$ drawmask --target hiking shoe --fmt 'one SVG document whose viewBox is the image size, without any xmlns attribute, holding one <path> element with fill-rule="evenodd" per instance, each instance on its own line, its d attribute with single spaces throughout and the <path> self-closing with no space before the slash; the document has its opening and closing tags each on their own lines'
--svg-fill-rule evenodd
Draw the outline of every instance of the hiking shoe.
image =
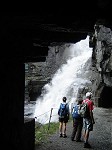
<svg viewBox="0 0 112 150">
<path fill-rule="evenodd" d="M 88 143 L 84 143 L 84 148 L 91 148 L 91 145 Z"/>
<path fill-rule="evenodd" d="M 59 137 L 63 137 L 62 134 L 62 132 L 59 136 Z"/>
<path fill-rule="evenodd" d="M 74 138 L 71 138 L 71 141 L 75 141 Z"/>
<path fill-rule="evenodd" d="M 81 142 L 80 138 L 79 140 L 76 140 L 76 142 Z"/>
<path fill-rule="evenodd" d="M 63 134 L 63 138 L 66 138 L 68 136 L 65 134 Z"/>
</svg>

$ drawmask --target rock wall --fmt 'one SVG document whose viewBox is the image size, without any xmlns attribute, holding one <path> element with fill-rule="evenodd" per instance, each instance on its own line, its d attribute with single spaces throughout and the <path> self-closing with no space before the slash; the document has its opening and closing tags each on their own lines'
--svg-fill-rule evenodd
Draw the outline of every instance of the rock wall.
<svg viewBox="0 0 112 150">
<path fill-rule="evenodd" d="M 112 107 L 112 31 L 111 27 L 112 26 L 108 27 L 107 22 L 101 20 L 97 22 L 96 23 L 94 26 L 94 33 L 90 33 L 89 46 L 94 49 L 93 50 L 92 55 L 92 59 L 88 61 L 85 68 L 85 73 L 87 68 L 88 66 L 89 68 L 89 72 L 86 73 L 86 78 L 93 84 L 88 85 L 87 83 L 82 90 L 80 87 L 79 89 L 77 97 L 82 99 L 87 91 L 91 91 L 93 93 L 93 97 L 92 98 L 96 106 L 101 107 L 108 107 L 106 108 Z"/>
<path fill-rule="evenodd" d="M 106 25 L 102 23 L 102 24 L 98 22 L 99 23 L 96 23 L 94 27 L 95 31 L 93 35 L 94 42 L 93 47 L 93 52 L 92 65 L 93 69 L 91 77 L 92 83 L 92 89 L 94 97 L 95 101 L 96 99 L 96 104 L 97 106 L 106 107 L 112 107 L 112 93 L 111 95 L 112 87 L 112 52 L 112 32 L 111 28 L 107 27 Z M 107 89 L 109 90 L 104 90 Z"/>
<path fill-rule="evenodd" d="M 70 57 L 72 57 L 72 51 L 70 51 L 70 46 L 73 44 L 57 43 L 51 43 L 51 45 L 49 47 L 48 55 L 45 62 L 32 62 L 26 63 L 25 83 L 26 87 L 25 94 L 25 100 L 28 101 L 35 101 L 38 96 L 40 96 L 42 88 L 45 84 L 51 80 L 53 76 L 60 67 L 62 64 L 66 63 L 66 60 Z"/>
</svg>

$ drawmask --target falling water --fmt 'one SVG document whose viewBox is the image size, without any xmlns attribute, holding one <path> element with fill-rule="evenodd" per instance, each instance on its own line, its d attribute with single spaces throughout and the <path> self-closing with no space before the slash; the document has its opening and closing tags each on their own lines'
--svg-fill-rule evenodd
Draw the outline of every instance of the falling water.
<svg viewBox="0 0 112 150">
<path fill-rule="evenodd" d="M 34 117 L 38 118 L 36 120 L 41 123 L 43 124 L 48 123 L 51 110 L 51 108 L 53 108 L 51 122 L 56 122 L 58 121 L 58 117 L 57 113 L 58 109 L 59 106 L 63 96 L 66 96 L 67 98 L 67 102 L 70 104 L 75 102 L 76 100 L 77 93 L 79 88 L 87 82 L 87 79 L 83 78 L 83 75 L 79 76 L 82 72 L 84 66 L 88 59 L 91 57 L 92 53 L 92 49 L 90 48 L 89 47 L 89 37 L 87 36 L 88 37 L 84 40 L 81 40 L 81 41 L 75 44 L 72 44 L 72 49 L 74 52 L 74 57 L 70 58 L 72 59 L 67 60 L 67 63 L 62 65 L 58 71 L 57 71 L 52 79 L 52 81 L 44 86 L 44 89 L 41 97 L 37 99 L 34 112 Z M 72 55 L 73 57 L 73 52 Z"/>
</svg>

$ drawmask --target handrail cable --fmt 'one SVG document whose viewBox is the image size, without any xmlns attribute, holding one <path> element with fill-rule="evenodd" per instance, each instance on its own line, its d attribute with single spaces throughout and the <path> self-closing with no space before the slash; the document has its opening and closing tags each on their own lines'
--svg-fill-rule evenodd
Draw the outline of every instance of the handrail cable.
<svg viewBox="0 0 112 150">
<path fill-rule="evenodd" d="M 42 114 L 35 117 L 36 118 L 41 116 L 49 112 L 50 112 L 50 110 Z"/>
</svg>

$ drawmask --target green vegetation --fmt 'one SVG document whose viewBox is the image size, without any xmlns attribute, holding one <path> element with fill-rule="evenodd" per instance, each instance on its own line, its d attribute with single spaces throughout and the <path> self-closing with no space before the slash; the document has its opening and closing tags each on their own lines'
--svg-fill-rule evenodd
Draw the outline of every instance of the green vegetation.
<svg viewBox="0 0 112 150">
<path fill-rule="evenodd" d="M 58 130 L 59 126 L 59 122 L 55 123 L 50 123 L 50 127 L 49 126 L 49 124 L 41 125 L 35 124 L 35 144 L 41 144 L 43 142 L 47 142 L 47 137 L 52 134 L 56 132 Z M 47 129 L 49 128 L 49 130 Z"/>
<path fill-rule="evenodd" d="M 51 135 L 57 131 L 58 131 L 59 127 L 59 122 L 55 123 L 57 122 L 51 122 L 49 127 L 49 125 L 50 124 L 46 124 L 42 125 L 37 123 L 35 125 L 35 144 L 38 145 L 39 145 L 43 142 L 47 142 L 47 139 L 49 135 Z M 70 114 L 69 122 L 73 121 L 72 120 L 72 118 Z M 49 131 L 48 129 L 49 128 Z"/>
</svg>

